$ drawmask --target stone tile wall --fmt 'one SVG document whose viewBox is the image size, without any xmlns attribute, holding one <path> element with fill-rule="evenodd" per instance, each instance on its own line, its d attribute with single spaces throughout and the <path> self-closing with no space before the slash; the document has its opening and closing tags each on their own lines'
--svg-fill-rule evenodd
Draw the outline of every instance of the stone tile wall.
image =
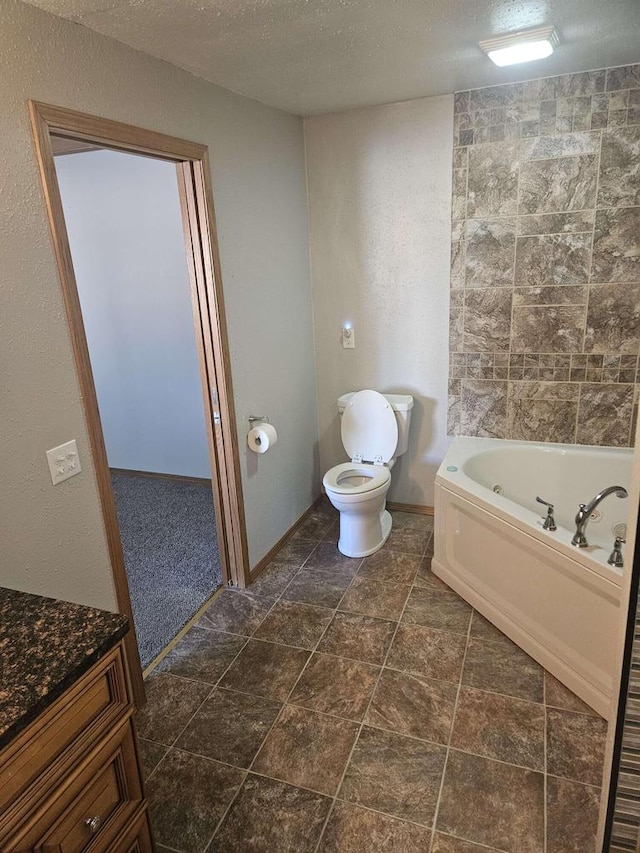
<svg viewBox="0 0 640 853">
<path fill-rule="evenodd" d="M 449 434 L 620 446 L 631 444 L 640 376 L 640 64 L 456 93 L 455 97 L 453 223 L 450 326 Z"/>
</svg>

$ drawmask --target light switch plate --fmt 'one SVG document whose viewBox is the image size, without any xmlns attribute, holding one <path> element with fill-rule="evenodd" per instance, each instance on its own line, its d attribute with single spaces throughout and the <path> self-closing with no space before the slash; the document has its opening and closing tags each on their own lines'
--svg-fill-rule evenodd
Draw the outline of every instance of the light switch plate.
<svg viewBox="0 0 640 853">
<path fill-rule="evenodd" d="M 355 332 L 354 328 L 351 327 L 347 328 L 342 328 L 342 345 L 344 349 L 355 349 Z"/>
<path fill-rule="evenodd" d="M 52 480 L 54 486 L 65 480 L 81 472 L 81 466 L 77 447 L 75 439 L 47 451 L 46 455 Z"/>
</svg>

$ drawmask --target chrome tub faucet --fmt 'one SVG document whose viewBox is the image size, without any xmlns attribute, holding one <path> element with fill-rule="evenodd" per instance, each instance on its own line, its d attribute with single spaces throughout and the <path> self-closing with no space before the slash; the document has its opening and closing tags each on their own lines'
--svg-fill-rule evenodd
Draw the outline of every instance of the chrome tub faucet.
<svg viewBox="0 0 640 853">
<path fill-rule="evenodd" d="M 610 486 L 600 492 L 587 504 L 580 504 L 578 512 L 575 518 L 576 531 L 570 544 L 580 548 L 584 548 L 588 547 L 588 542 L 585 535 L 585 530 L 590 517 L 600 503 L 607 497 L 612 494 L 616 494 L 617 497 L 622 498 L 628 497 L 628 492 L 624 487 L 618 486 Z"/>
</svg>

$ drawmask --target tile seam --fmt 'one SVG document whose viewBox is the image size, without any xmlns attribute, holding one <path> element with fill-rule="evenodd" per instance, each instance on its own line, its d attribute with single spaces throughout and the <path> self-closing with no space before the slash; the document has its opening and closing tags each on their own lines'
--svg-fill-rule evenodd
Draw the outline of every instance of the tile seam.
<svg viewBox="0 0 640 853">
<path fill-rule="evenodd" d="M 222 826 L 232 807 L 239 795 L 263 746 L 279 719 L 281 718 L 283 710 L 286 706 L 286 699 L 262 740 L 249 766 L 246 770 L 246 775 L 235 794 L 229 803 L 216 826 L 209 840 L 203 849 L 203 853 L 207 853 L 211 847 L 216 835 Z M 316 545 L 301 565 L 298 571 L 291 580 L 290 583 L 295 579 L 311 556 L 315 551 L 322 540 L 319 540 Z M 265 616 L 265 620 L 275 605 L 277 601 L 281 600 L 284 593 L 289 585 L 288 583 L 276 599 L 269 611 Z M 283 545 L 283 549 L 291 540 L 289 538 Z M 254 630 L 258 629 L 264 620 Z M 302 671 L 306 668 L 308 661 Z"/>
<path fill-rule="evenodd" d="M 372 702 L 378 687 L 383 670 L 394 643 L 401 620 L 406 608 L 411 592 L 414 587 L 415 579 L 419 567 L 414 574 L 414 579 L 410 587 L 400 614 L 392 637 L 388 647 L 382 664 L 365 710 L 363 714 L 361 722 L 348 757 L 336 788 L 332 804 L 314 850 L 314 853 L 318 851 L 331 814 L 332 814 L 337 801 L 361 733 Z M 431 534 L 419 559 L 419 566 L 425 558 L 433 537 L 433 533 Z"/>
<path fill-rule="evenodd" d="M 473 621 L 473 609 L 470 615 L 466 641 L 460 671 L 453 711 L 451 721 L 449 735 L 446 747 L 445 759 L 443 768 L 433 821 L 431 845 L 433 844 L 438 825 L 442 797 L 451 748 L 451 742 L 455 725 L 460 694 L 462 686 L 462 681 L 468 648 L 470 643 L 471 635 L 471 629 Z"/>
</svg>

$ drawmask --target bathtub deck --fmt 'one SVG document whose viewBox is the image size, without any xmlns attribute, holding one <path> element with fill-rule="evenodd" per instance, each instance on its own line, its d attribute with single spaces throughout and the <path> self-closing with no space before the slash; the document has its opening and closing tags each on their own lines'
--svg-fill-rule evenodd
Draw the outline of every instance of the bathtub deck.
<svg viewBox="0 0 640 853">
<path fill-rule="evenodd" d="M 323 503 L 249 592 L 225 590 L 147 681 L 148 705 L 138 716 L 156 844 L 185 853 L 222 851 L 356 853 L 373 850 L 388 853 L 523 853 L 561 853 L 570 849 L 588 853 L 594 849 L 606 723 L 431 573 L 433 518 L 395 512 L 392 535 L 382 551 L 361 561 L 342 557 L 336 550 L 337 529 L 334 509 Z"/>
</svg>

